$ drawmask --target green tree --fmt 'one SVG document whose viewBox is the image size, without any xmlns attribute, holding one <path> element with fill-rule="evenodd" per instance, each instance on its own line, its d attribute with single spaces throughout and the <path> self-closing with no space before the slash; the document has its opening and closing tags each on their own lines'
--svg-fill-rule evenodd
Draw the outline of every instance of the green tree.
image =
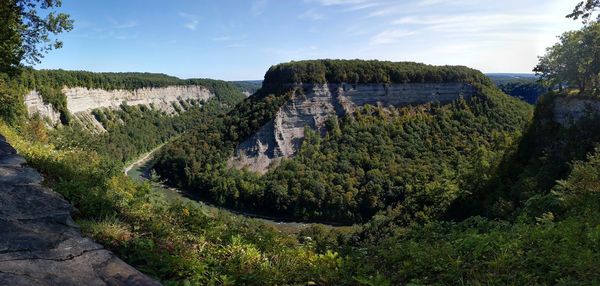
<svg viewBox="0 0 600 286">
<path fill-rule="evenodd" d="M 594 23 L 584 27 L 580 30 L 567 32 L 560 36 L 559 42 L 553 46 L 549 48 L 544 56 L 540 57 L 539 62 L 534 70 L 548 86 L 553 87 L 557 85 L 562 89 L 562 83 L 566 84 L 572 87 L 577 87 L 581 93 L 597 93 L 600 82 L 600 23 Z"/>
<path fill-rule="evenodd" d="M 596 18 L 596 22 L 600 21 L 600 14 L 596 13 L 600 7 L 600 0 L 586 0 L 578 3 L 572 12 L 565 17 L 570 18 L 576 20 L 581 19 L 584 24 L 586 24 L 594 21 L 594 15 Z"/>
<path fill-rule="evenodd" d="M 62 42 L 52 37 L 52 36 L 66 31 L 70 31 L 73 27 L 73 22 L 67 14 L 55 12 L 55 8 L 61 7 L 61 0 L 2 0 L 0 4 L 0 72 L 15 73 L 24 62 L 30 64 L 39 63 L 44 54 L 53 49 L 62 47 Z"/>
</svg>

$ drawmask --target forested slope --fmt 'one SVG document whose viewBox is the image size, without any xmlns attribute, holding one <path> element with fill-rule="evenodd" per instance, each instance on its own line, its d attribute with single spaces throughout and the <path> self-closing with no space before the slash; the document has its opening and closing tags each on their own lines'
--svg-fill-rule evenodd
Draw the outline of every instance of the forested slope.
<svg viewBox="0 0 600 286">
<path fill-rule="evenodd" d="M 204 125 L 199 126 L 166 148 L 156 167 L 159 173 L 171 183 L 194 192 L 215 203 L 241 209 L 289 218 L 344 223 L 365 222 L 378 212 L 391 208 L 402 209 L 406 222 L 431 220 L 439 216 L 460 193 L 473 191 L 482 186 L 500 161 L 503 153 L 511 147 L 529 118 L 531 110 L 527 105 L 502 93 L 482 73 L 463 67 L 437 67 L 413 63 L 397 63 L 370 61 L 325 61 L 296 62 L 274 66 L 266 73 L 263 89 L 239 105 L 227 115 Z M 231 155 L 236 145 L 270 120 L 293 91 L 293 83 L 328 83 L 345 81 L 349 77 L 358 83 L 428 82 L 464 82 L 476 87 L 477 93 L 470 100 L 460 99 L 444 106 L 434 102 L 418 106 L 378 107 L 368 105 L 340 118 L 332 117 L 327 122 L 327 132 L 323 137 L 306 128 L 303 145 L 295 157 L 284 161 L 280 166 L 261 177 L 253 173 L 227 168 L 225 162 Z"/>
</svg>

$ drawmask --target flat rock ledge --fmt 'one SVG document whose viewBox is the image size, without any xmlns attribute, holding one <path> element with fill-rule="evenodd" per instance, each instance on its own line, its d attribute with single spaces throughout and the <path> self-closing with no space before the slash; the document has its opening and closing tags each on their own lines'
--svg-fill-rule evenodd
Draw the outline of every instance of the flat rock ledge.
<svg viewBox="0 0 600 286">
<path fill-rule="evenodd" d="M 90 239 L 82 236 L 70 214 L 72 206 L 58 194 L 51 190 L 40 185 L 43 179 L 37 171 L 23 165 L 27 162 L 17 154 L 16 150 L 7 143 L 4 137 L 0 135 L 0 285 L 150 285 L 160 285 L 158 282 L 141 273 L 118 258 L 112 253 Z"/>
</svg>

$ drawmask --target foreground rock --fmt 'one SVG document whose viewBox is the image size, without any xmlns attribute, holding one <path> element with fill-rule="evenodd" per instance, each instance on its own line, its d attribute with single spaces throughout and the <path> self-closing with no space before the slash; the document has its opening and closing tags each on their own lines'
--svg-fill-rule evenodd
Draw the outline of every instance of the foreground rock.
<svg viewBox="0 0 600 286">
<path fill-rule="evenodd" d="M 38 172 L 31 168 L 23 167 L 25 161 L 0 135 L 0 285 L 161 285 L 122 261 L 109 251 L 87 238 L 82 237 L 70 215 L 71 207 L 60 195 L 40 185 L 42 178 Z"/>
</svg>

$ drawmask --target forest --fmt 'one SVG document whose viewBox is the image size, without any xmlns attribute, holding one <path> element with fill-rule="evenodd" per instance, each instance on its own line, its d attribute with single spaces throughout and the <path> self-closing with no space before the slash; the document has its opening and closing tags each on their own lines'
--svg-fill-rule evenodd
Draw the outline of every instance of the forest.
<svg viewBox="0 0 600 286">
<path fill-rule="evenodd" d="M 536 71 L 545 90 L 534 107 L 502 92 L 484 74 L 470 68 L 375 61 L 312 60 L 279 64 L 267 70 L 264 87 L 246 99 L 237 85 L 214 80 L 181 80 L 167 75 L 127 73 L 122 74 L 35 70 L 22 67 L 22 63 L 38 60 L 42 55 L 30 45 L 50 43 L 53 48 L 61 45 L 46 38 L 21 38 L 73 29 L 67 14 L 56 14 L 48 24 L 41 17 L 31 26 L 23 22 L 23 0 L 0 2 L 0 14 L 7 24 L 0 26 L 0 37 L 6 40 L 0 49 L 0 132 L 30 165 L 44 174 L 44 184 L 65 197 L 74 207 L 72 215 L 83 233 L 117 254 L 121 259 L 165 285 L 597 285 L 600 280 L 600 129 L 598 113 L 588 112 L 577 121 L 562 125 L 552 120 L 554 107 L 560 99 L 598 100 L 600 61 L 600 16 L 594 13 L 600 6 L 599 1 L 582 1 L 568 17 L 585 20 L 583 29 L 563 34 L 539 61 Z M 343 116 L 329 118 L 324 135 L 307 128 L 300 152 L 263 176 L 225 166 L 236 145 L 269 121 L 294 92 L 294 84 L 328 82 L 371 83 L 420 82 L 462 82 L 474 86 L 477 95 L 445 104 L 435 102 L 416 106 L 365 106 Z M 192 103 L 183 113 L 169 118 L 149 108 L 126 106 L 113 110 L 96 110 L 94 114 L 108 130 L 104 135 L 93 135 L 69 121 L 55 129 L 49 129 L 40 117 L 26 118 L 22 100 L 31 88 L 50 90 L 43 97 L 65 113 L 61 86 L 80 86 L 125 89 L 172 84 L 203 84 L 218 95 L 201 106 Z M 169 200 L 150 182 L 136 182 L 122 173 L 123 163 L 168 140 L 155 168 L 167 183 L 200 194 L 203 200 L 232 208 L 307 221 L 354 224 L 351 228 L 327 227 L 315 224 L 296 233 L 283 233 L 255 219 L 212 208 L 190 200 Z M 43 2 L 53 8 L 54 1 Z"/>
<path fill-rule="evenodd" d="M 363 83 L 399 83 L 422 82 L 434 83 L 445 82 L 457 82 L 487 84 L 491 81 L 478 71 L 462 66 L 435 66 L 410 62 L 396 63 L 387 61 L 343 60 L 307 60 L 280 64 L 272 67 L 266 72 L 263 83 L 263 88 L 270 92 L 279 90 L 287 85 L 297 83 L 350 83 L 354 84 Z"/>
<path fill-rule="evenodd" d="M 263 176 L 227 168 L 225 163 L 237 144 L 254 133 L 271 118 L 292 92 L 271 84 L 273 90 L 282 90 L 281 93 L 265 95 L 266 91 L 262 90 L 239 105 L 222 118 L 199 125 L 164 149 L 155 167 L 159 174 L 170 183 L 199 194 L 206 199 L 217 204 L 244 210 L 293 219 L 345 224 L 364 223 L 374 215 L 389 208 L 403 208 L 406 213 L 406 223 L 431 220 L 440 217 L 450 203 L 462 192 L 471 192 L 486 182 L 473 180 L 474 172 L 492 173 L 503 154 L 520 135 L 531 114 L 531 108 L 518 100 L 508 97 L 495 88 L 483 74 L 457 67 L 455 71 L 448 67 L 438 68 L 410 63 L 382 63 L 380 68 L 374 62 L 352 61 L 348 64 L 342 61 L 322 61 L 322 65 L 334 64 L 351 68 L 370 78 L 371 74 L 356 67 L 366 66 L 372 70 L 387 69 L 392 71 L 407 70 L 419 65 L 428 75 L 413 74 L 415 78 L 425 78 L 434 74 L 445 74 L 447 81 L 465 81 L 479 87 L 479 95 L 471 100 L 459 100 L 449 105 L 431 104 L 422 106 L 390 108 L 367 106 L 352 114 L 347 114 L 341 118 L 333 117 L 327 121 L 328 131 L 323 139 L 308 128 L 301 150 L 294 158 L 284 161 L 279 167 Z M 283 65 L 271 68 L 264 78 L 280 78 L 273 70 L 293 70 L 304 74 L 303 67 L 318 65 L 316 60 Z M 456 73 L 465 77 L 460 79 L 456 78 Z M 302 76 L 290 75 L 293 79 Z"/>
<path fill-rule="evenodd" d="M 521 99 L 531 104 L 536 104 L 539 97 L 548 91 L 548 88 L 541 83 L 538 77 L 531 75 L 524 75 L 516 74 L 518 75 L 506 74 L 487 74 L 500 90 L 507 94 Z"/>
<path fill-rule="evenodd" d="M 218 100 L 231 100 L 231 98 L 237 96 L 240 92 L 237 87 L 227 82 L 223 81 L 207 79 L 181 79 L 163 74 L 141 73 L 95 73 L 83 71 L 47 70 L 42 70 L 24 69 L 16 79 L 14 84 L 28 90 L 38 90 L 40 93 L 45 103 L 50 103 L 61 115 L 61 120 L 64 125 L 68 123 L 70 115 L 67 109 L 66 102 L 66 98 L 62 92 L 63 87 L 84 87 L 90 89 L 117 90 L 115 89 L 132 90 L 143 88 L 154 88 L 178 85 L 200 85 L 205 87 L 217 95 Z"/>
</svg>

